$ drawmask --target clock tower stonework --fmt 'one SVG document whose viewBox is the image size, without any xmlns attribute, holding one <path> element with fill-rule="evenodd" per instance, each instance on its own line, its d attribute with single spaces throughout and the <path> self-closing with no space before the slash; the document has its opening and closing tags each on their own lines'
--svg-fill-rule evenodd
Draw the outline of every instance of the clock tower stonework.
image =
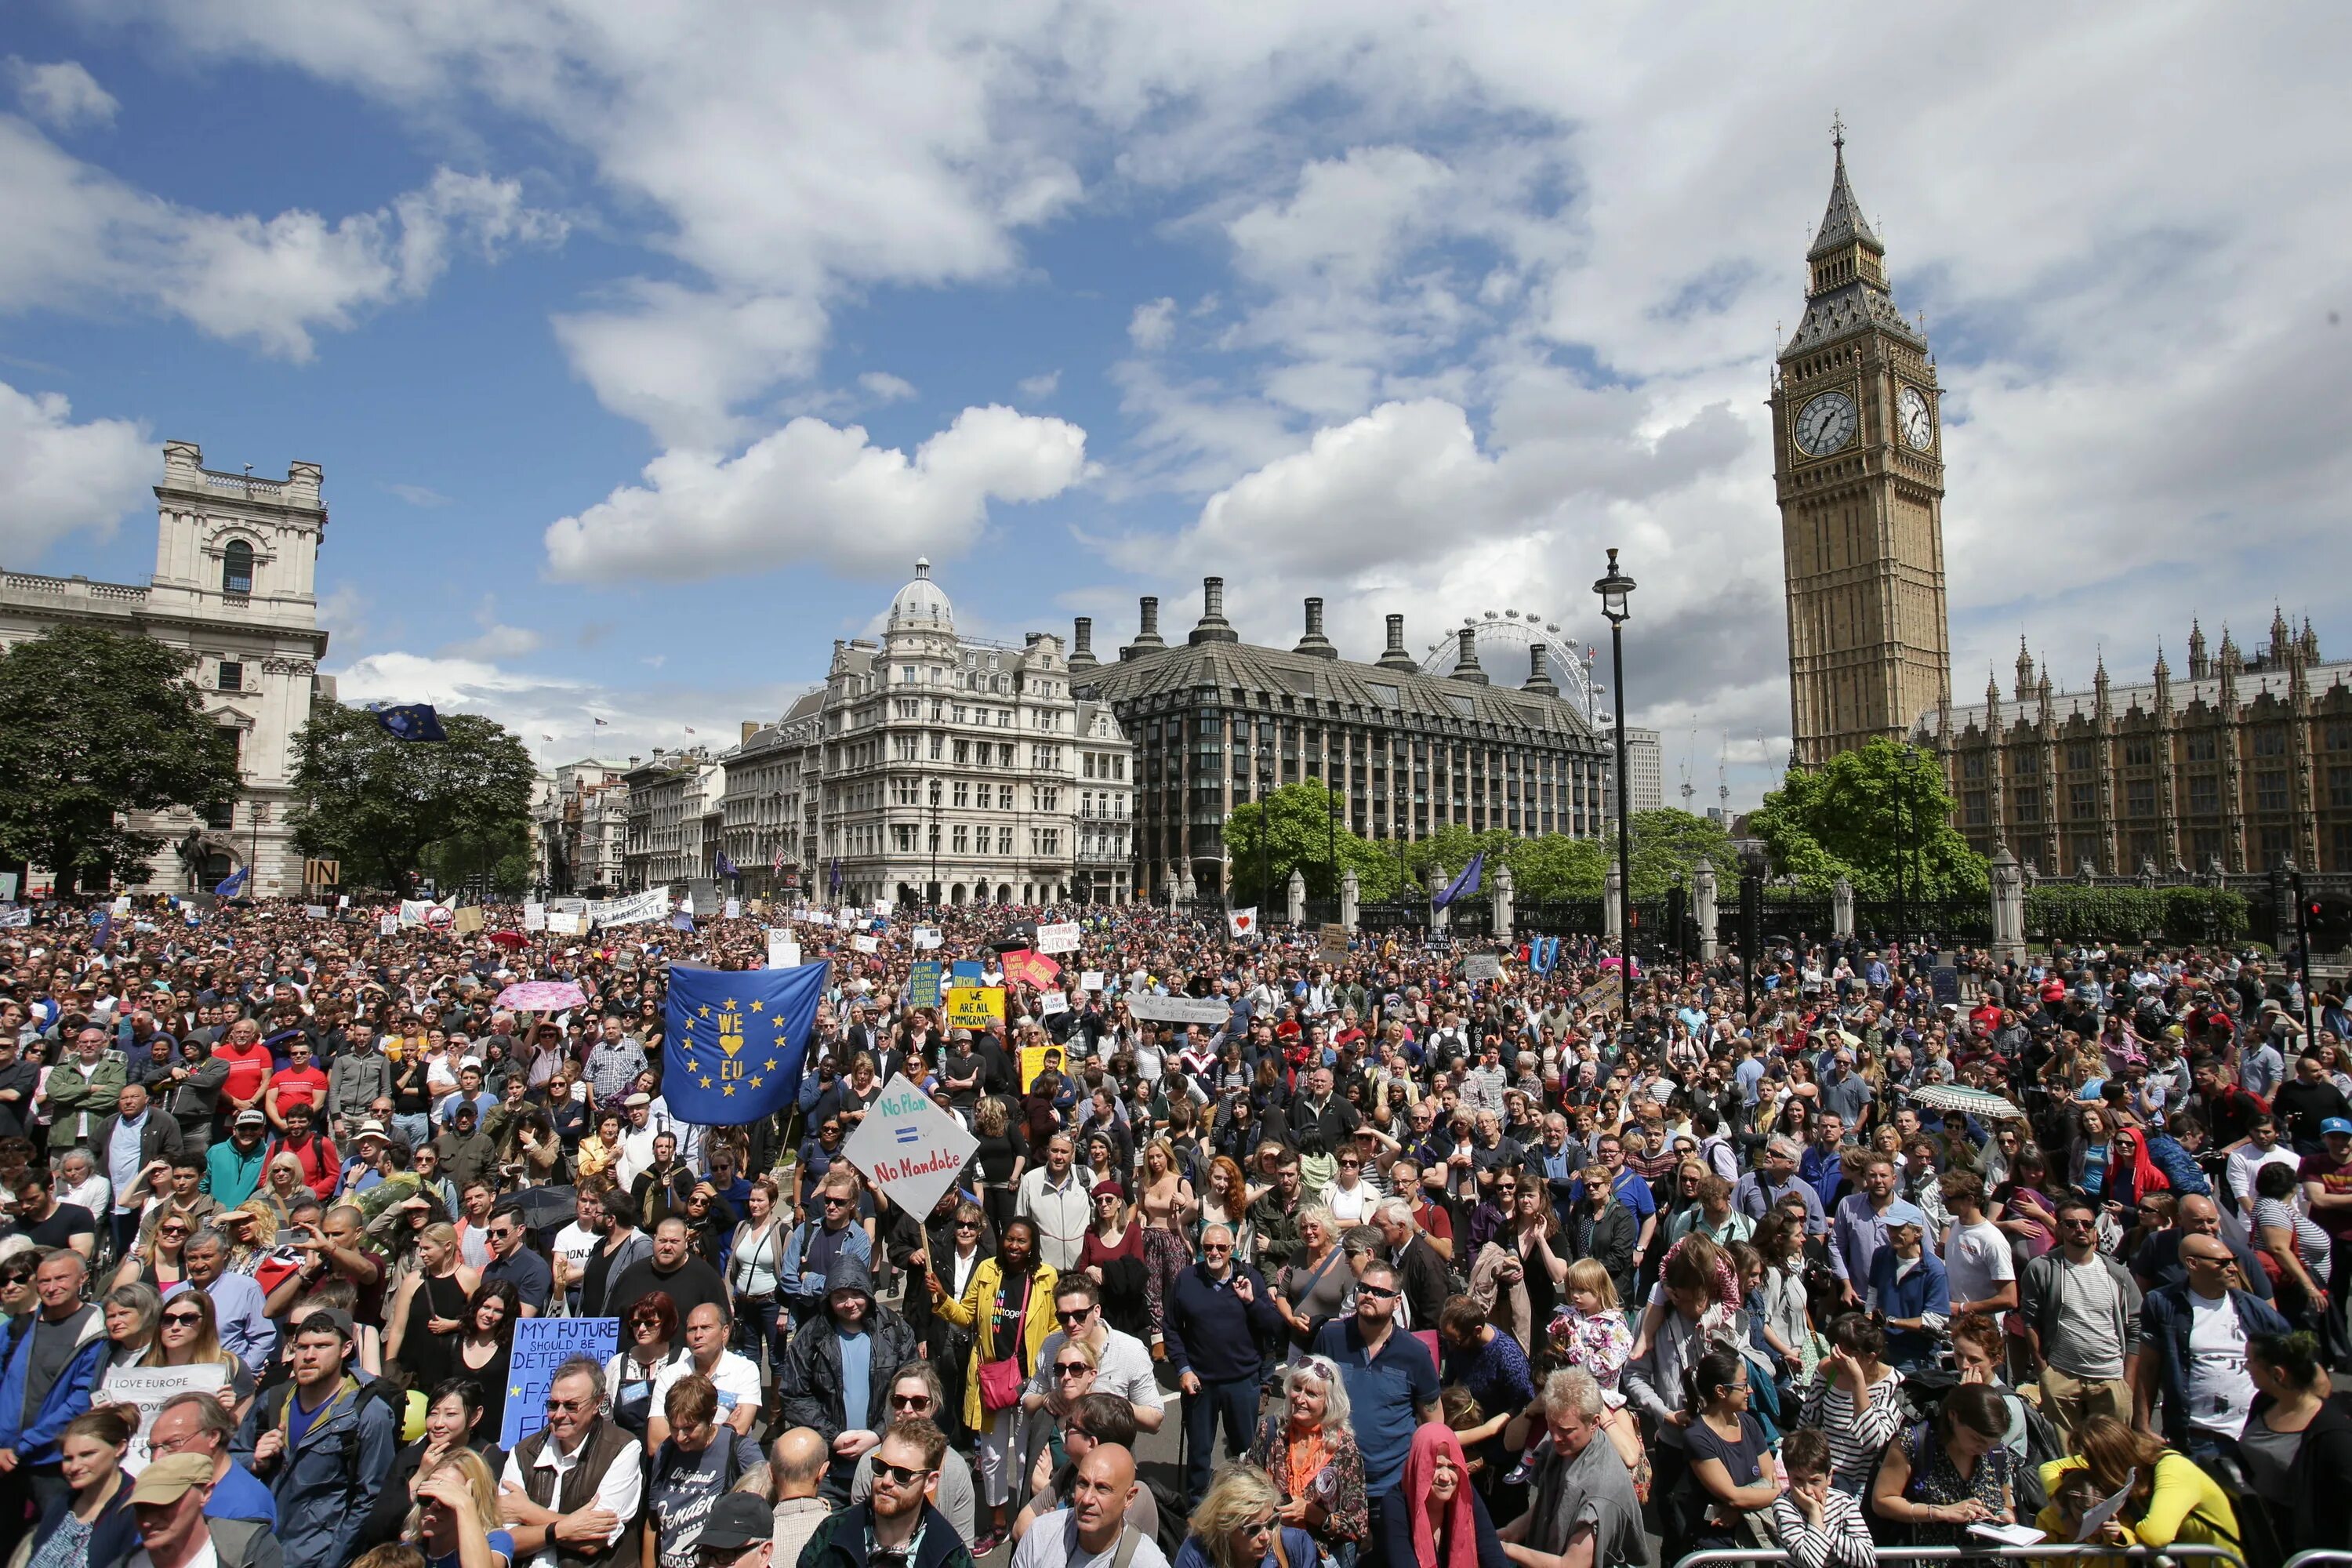
<svg viewBox="0 0 2352 1568">
<path fill-rule="evenodd" d="M 1900 316 L 1893 300 L 1881 243 L 1865 220 L 1848 183 L 1840 130 L 1829 208 L 1808 254 L 1809 281 L 1805 316 L 1778 358 L 1771 397 L 1777 498 L 1781 514 L 1792 713 L 1792 762 L 1809 769 L 1878 736 L 1903 739 L 1918 717 L 1949 700 L 1949 650 L 1940 510 L 1943 490 L 1939 390 L 1924 331 Z"/>
</svg>

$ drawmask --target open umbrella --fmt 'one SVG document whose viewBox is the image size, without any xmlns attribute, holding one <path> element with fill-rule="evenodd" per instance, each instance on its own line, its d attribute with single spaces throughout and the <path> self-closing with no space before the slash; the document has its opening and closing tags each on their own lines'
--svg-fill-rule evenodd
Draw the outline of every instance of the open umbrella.
<svg viewBox="0 0 2352 1568">
<path fill-rule="evenodd" d="M 1909 1098 L 1914 1105 L 1937 1110 L 1970 1115 L 1986 1120 L 2023 1119 L 2026 1113 L 2011 1100 L 1996 1093 L 1961 1086 L 1930 1083 L 1910 1090 Z"/>
<path fill-rule="evenodd" d="M 508 986 L 498 995 L 497 1004 L 501 1008 L 520 1011 L 555 1011 L 586 1005 L 587 998 L 579 984 L 567 981 L 528 981 Z"/>
<path fill-rule="evenodd" d="M 528 938 L 520 932 L 502 930 L 488 933 L 487 940 L 491 943 L 509 950 L 520 950 L 528 946 Z"/>
</svg>

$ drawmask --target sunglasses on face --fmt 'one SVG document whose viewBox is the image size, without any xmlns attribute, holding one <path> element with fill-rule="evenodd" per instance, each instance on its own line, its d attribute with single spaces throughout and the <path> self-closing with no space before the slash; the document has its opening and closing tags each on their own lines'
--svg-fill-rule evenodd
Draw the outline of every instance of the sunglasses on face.
<svg viewBox="0 0 2352 1568">
<path fill-rule="evenodd" d="M 888 1479 L 894 1486 L 910 1487 L 920 1483 L 933 1472 L 927 1468 L 907 1468 L 877 1460 L 873 1467 L 875 1479 Z"/>
<path fill-rule="evenodd" d="M 164 1326 L 196 1326 L 202 1323 L 202 1316 L 199 1312 L 188 1311 L 184 1312 L 168 1312 L 162 1314 L 160 1321 Z"/>
<path fill-rule="evenodd" d="M 1057 1375 L 1066 1378 L 1073 1378 L 1091 1374 L 1096 1369 L 1082 1362 L 1056 1363 L 1055 1369 Z"/>
<path fill-rule="evenodd" d="M 1056 1310 L 1055 1315 L 1057 1321 L 1065 1325 L 1073 1325 L 1084 1322 L 1091 1314 L 1093 1308 L 1074 1310 Z"/>
<path fill-rule="evenodd" d="M 1358 1289 L 1359 1294 L 1375 1300 L 1391 1300 L 1399 1296 L 1400 1291 L 1392 1288 L 1376 1287 L 1366 1284 L 1359 1284 Z"/>
<path fill-rule="evenodd" d="M 891 1407 L 895 1410 L 920 1413 L 928 1410 L 931 1405 L 931 1399 L 928 1394 L 910 1395 L 891 1395 L 890 1400 Z"/>
</svg>

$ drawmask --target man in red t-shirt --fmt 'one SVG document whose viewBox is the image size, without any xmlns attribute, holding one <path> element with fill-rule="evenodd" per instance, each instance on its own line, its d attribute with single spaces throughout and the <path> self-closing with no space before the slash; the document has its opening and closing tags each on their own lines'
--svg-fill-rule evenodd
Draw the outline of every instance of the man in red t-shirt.
<svg viewBox="0 0 2352 1568">
<path fill-rule="evenodd" d="M 288 1112 L 299 1105 L 310 1111 L 314 1121 L 326 1095 L 328 1081 L 325 1073 L 312 1064 L 310 1043 L 299 1035 L 288 1043 L 289 1065 L 274 1074 L 265 1093 L 263 1108 L 273 1126 L 282 1131 L 288 1128 Z"/>
<path fill-rule="evenodd" d="M 308 1103 L 297 1103 L 289 1108 L 285 1134 L 273 1142 L 263 1170 L 282 1152 L 293 1154 L 301 1166 L 304 1183 L 323 1204 L 333 1197 L 340 1177 L 341 1156 L 331 1140 L 312 1132 L 312 1113 Z"/>
<path fill-rule="evenodd" d="M 253 1020 L 240 1020 L 231 1025 L 227 1033 L 213 1049 L 212 1058 L 227 1062 L 229 1070 L 219 1094 L 219 1108 L 224 1126 L 232 1123 L 236 1114 L 247 1109 L 258 1109 L 276 1063 L 270 1050 L 260 1042 L 260 1026 Z"/>
</svg>

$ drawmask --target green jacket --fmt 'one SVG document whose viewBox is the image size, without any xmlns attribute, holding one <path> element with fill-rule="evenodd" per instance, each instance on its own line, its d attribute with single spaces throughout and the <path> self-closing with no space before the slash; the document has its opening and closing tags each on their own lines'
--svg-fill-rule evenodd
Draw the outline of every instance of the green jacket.
<svg viewBox="0 0 2352 1568">
<path fill-rule="evenodd" d="M 86 1078 L 74 1058 L 52 1068 L 43 1095 L 51 1108 L 53 1122 L 49 1140 L 53 1148 L 67 1144 L 89 1146 L 100 1123 L 115 1111 L 120 1092 L 126 1085 L 126 1068 L 119 1053 L 108 1052 Z"/>
</svg>

